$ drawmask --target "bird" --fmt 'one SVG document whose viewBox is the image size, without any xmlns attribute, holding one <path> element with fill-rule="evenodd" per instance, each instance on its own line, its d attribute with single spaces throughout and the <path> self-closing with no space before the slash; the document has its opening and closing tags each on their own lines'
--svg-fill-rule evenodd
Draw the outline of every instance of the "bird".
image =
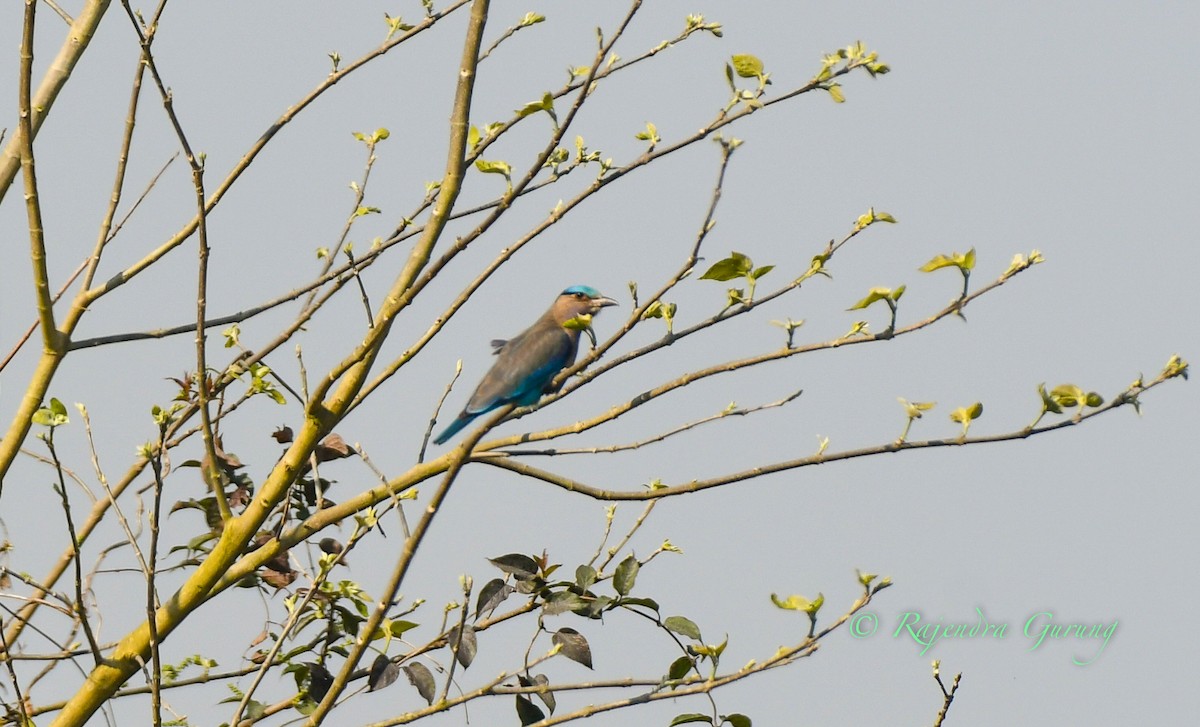
<svg viewBox="0 0 1200 727">
<path fill-rule="evenodd" d="M 574 285 L 562 291 L 548 310 L 531 326 L 511 339 L 490 341 L 497 359 L 480 382 L 461 413 L 434 439 L 434 444 L 442 445 L 477 417 L 504 405 L 528 406 L 537 402 L 543 394 L 552 392 L 551 382 L 560 371 L 570 366 L 575 360 L 581 331 L 586 331 L 595 346 L 595 336 L 591 328 L 592 317 L 605 307 L 617 305 L 617 301 L 586 285 Z"/>
</svg>

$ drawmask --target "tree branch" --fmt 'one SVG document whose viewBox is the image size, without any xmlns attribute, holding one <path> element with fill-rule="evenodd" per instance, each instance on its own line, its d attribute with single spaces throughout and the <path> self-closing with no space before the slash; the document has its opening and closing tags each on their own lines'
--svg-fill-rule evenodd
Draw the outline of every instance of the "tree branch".
<svg viewBox="0 0 1200 727">
<path fill-rule="evenodd" d="M 74 68 L 88 47 L 104 14 L 110 5 L 111 0 L 87 0 L 83 8 L 68 30 L 58 53 L 51 62 L 30 101 L 30 107 L 33 113 L 30 119 L 30 135 L 27 142 L 19 133 L 13 137 L 0 155 L 0 202 L 2 202 L 15 177 L 21 162 L 21 147 L 32 142 L 62 89 L 69 79 Z"/>
<path fill-rule="evenodd" d="M 757 466 L 752 469 L 713 478 L 647 490 L 610 490 L 589 485 L 570 478 L 517 462 L 500 452 L 477 452 L 473 460 L 529 477 L 599 500 L 609 501 L 620 500 L 652 500 L 686 494 L 746 481 L 767 475 L 804 467 L 863 457 L 911 450 L 962 446 L 1019 440 L 1074 426 L 1129 404 L 1135 404 L 1141 394 L 1178 375 L 1165 371 L 1150 382 L 1140 385 L 1134 384 L 1100 407 L 1054 424 L 993 435 L 910 441 L 894 441 L 884 444 L 832 453 L 819 452 L 810 456 Z"/>
</svg>

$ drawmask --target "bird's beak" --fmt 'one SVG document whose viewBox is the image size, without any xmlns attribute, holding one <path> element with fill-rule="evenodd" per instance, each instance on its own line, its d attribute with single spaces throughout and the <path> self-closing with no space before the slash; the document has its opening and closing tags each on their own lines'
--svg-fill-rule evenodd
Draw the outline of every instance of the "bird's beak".
<svg viewBox="0 0 1200 727">
<path fill-rule="evenodd" d="M 618 301 L 611 298 L 602 296 L 592 300 L 593 305 L 596 310 L 605 307 L 618 305 Z"/>
</svg>

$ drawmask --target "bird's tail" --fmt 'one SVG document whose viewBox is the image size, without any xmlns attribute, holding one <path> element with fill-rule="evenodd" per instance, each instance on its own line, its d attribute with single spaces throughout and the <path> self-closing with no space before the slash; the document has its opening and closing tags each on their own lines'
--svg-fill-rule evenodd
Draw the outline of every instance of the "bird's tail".
<svg viewBox="0 0 1200 727">
<path fill-rule="evenodd" d="M 469 415 L 464 412 L 454 420 L 433 440 L 434 444 L 439 445 L 444 444 L 474 419 L 476 415 Z"/>
</svg>

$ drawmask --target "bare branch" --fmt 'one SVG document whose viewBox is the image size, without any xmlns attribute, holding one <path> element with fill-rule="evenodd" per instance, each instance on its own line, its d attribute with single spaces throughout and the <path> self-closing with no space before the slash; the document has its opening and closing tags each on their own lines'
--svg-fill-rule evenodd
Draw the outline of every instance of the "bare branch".
<svg viewBox="0 0 1200 727">
<path fill-rule="evenodd" d="M 962 446 L 1019 440 L 1073 426 L 1137 401 L 1140 394 L 1161 384 L 1176 375 L 1165 372 L 1149 383 L 1132 385 L 1104 405 L 1060 422 L 1034 428 L 1029 428 L 993 435 L 910 441 L 893 441 L 885 444 L 831 453 L 820 452 L 811 456 L 756 466 L 752 469 L 719 477 L 649 490 L 617 491 L 596 487 L 515 461 L 499 452 L 477 452 L 474 460 L 536 479 L 599 500 L 651 500 L 691 493 L 750 480 L 763 476 L 798 468 L 863 457 L 911 450 Z"/>
<path fill-rule="evenodd" d="M 706 424 L 733 416 L 744 416 L 768 409 L 782 407 L 801 396 L 804 391 L 800 390 L 782 399 L 753 407 L 737 408 L 729 407 L 716 414 L 680 425 L 674 428 L 648 438 L 624 444 L 599 447 L 560 449 L 555 448 L 538 450 L 518 449 L 496 450 L 510 457 L 523 456 L 547 456 L 583 454 L 613 453 L 638 449 L 644 446 L 661 442 L 669 438 Z"/>
<path fill-rule="evenodd" d="M 934 664 L 933 675 L 944 697 L 944 701 L 941 709 L 937 715 L 932 727 L 941 727 L 947 715 L 961 681 L 962 676 L 961 672 L 955 675 L 951 688 L 947 690 L 940 676 L 939 662 L 935 661 Z"/>
</svg>

